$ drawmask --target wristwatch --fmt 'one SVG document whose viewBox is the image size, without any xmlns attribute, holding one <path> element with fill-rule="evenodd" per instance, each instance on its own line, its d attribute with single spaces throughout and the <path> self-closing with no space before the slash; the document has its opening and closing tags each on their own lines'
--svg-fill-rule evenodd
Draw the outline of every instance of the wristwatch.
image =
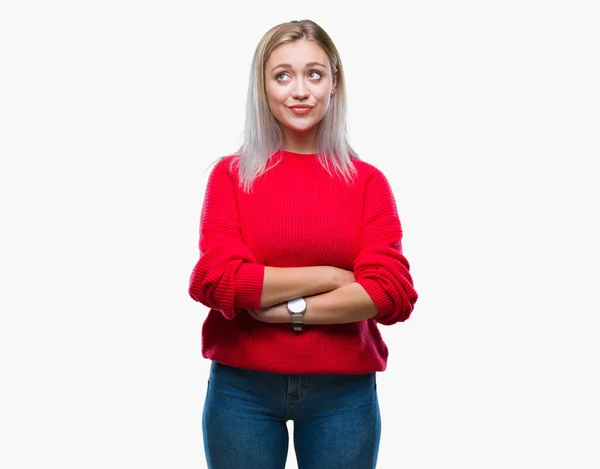
<svg viewBox="0 0 600 469">
<path fill-rule="evenodd" d="M 304 298 L 298 298 L 290 300 L 286 303 L 287 310 L 290 314 L 292 318 L 293 329 L 298 332 L 302 331 L 303 320 L 303 316 L 307 308 L 307 304 Z"/>
</svg>

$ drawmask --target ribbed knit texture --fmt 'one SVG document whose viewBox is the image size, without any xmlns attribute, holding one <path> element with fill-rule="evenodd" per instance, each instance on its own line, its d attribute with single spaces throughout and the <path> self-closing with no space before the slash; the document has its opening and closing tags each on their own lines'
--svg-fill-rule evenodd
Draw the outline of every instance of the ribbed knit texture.
<svg viewBox="0 0 600 469">
<path fill-rule="evenodd" d="M 402 231 L 393 194 L 387 179 L 380 170 L 362 160 L 353 160 L 358 172 L 356 180 L 349 185 L 340 177 L 330 175 L 320 163 L 317 156 L 280 151 L 271 158 L 275 166 L 256 180 L 251 193 L 246 193 L 239 187 L 235 156 L 223 158 L 213 168 L 207 184 L 200 222 L 200 257 L 191 275 L 189 293 L 192 298 L 210 308 L 202 329 L 202 352 L 204 357 L 240 368 L 289 374 L 310 373 L 328 373 L 349 374 L 384 371 L 389 352 L 378 330 L 378 324 L 390 325 L 408 319 L 417 299 L 407 260 L 401 250 Z M 378 313 L 375 318 L 348 324 L 319 326 L 305 325 L 302 333 L 295 333 L 290 324 L 268 324 L 253 319 L 245 309 L 259 309 L 265 266 L 280 267 L 316 266 L 330 265 L 353 271 L 356 278 L 375 303 Z"/>
</svg>

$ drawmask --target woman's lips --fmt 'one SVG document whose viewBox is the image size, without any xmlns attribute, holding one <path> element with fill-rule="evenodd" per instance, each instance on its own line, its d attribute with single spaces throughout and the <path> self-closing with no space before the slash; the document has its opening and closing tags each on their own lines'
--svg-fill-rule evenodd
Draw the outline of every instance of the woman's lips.
<svg viewBox="0 0 600 469">
<path fill-rule="evenodd" d="M 308 113 L 314 108 L 311 106 L 293 106 L 289 108 L 296 114 L 301 115 L 303 115 Z"/>
</svg>

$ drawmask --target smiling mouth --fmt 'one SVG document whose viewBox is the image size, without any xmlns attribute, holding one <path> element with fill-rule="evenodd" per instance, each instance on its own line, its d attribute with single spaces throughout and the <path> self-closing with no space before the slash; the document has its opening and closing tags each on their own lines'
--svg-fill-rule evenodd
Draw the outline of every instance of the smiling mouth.
<svg viewBox="0 0 600 469">
<path fill-rule="evenodd" d="M 292 106 L 288 108 L 294 113 L 298 115 L 303 115 L 308 113 L 314 108 L 311 106 Z"/>
</svg>

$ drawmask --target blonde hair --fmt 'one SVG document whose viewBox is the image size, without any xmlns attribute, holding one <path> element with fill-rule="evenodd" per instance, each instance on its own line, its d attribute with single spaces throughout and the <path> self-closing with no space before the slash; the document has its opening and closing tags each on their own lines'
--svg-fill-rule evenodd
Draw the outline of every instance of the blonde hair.
<svg viewBox="0 0 600 469">
<path fill-rule="evenodd" d="M 348 182 L 352 181 L 356 171 L 350 157 L 359 158 L 347 141 L 345 83 L 342 63 L 337 49 L 328 34 L 317 24 L 310 20 L 302 20 L 283 23 L 273 27 L 267 31 L 257 45 L 252 62 L 247 98 L 244 134 L 237 161 L 239 169 L 239 179 L 244 190 L 249 191 L 254 180 L 268 169 L 267 164 L 269 159 L 282 145 L 282 134 L 278 123 L 270 111 L 265 90 L 265 65 L 273 50 L 280 45 L 304 39 L 314 41 L 324 50 L 330 62 L 332 75 L 337 74 L 336 90 L 331 98 L 329 109 L 319 125 L 316 142 L 316 151 L 322 164 L 330 173 L 335 172 Z"/>
</svg>

